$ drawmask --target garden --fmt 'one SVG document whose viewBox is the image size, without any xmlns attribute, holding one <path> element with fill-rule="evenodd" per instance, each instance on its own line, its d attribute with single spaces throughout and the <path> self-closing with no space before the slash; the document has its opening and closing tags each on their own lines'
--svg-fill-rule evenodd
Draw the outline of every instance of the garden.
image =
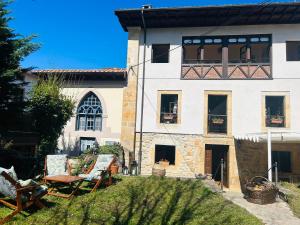
<svg viewBox="0 0 300 225">
<path fill-rule="evenodd" d="M 212 192 L 204 186 L 200 180 L 183 180 L 168 178 L 127 176 L 115 176 L 113 185 L 105 188 L 103 186 L 97 191 L 93 193 L 89 193 L 89 189 L 84 184 L 78 195 L 70 200 L 49 196 L 45 197 L 42 202 L 47 206 L 41 210 L 33 208 L 25 212 L 14 217 L 8 224 L 198 224 L 236 224 L 241 225 L 262 224 L 257 218 L 250 214 L 245 210 L 226 200 L 221 195 Z M 0 206 L 0 218 L 11 211 L 7 208 Z"/>
</svg>

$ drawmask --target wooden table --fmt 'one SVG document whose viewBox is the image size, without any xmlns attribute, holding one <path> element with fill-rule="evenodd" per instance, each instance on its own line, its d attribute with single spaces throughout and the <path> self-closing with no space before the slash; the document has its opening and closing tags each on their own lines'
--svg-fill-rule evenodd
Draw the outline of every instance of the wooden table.
<svg viewBox="0 0 300 225">
<path fill-rule="evenodd" d="M 80 177 L 76 176 L 64 175 L 57 175 L 53 176 L 48 176 L 44 177 L 45 183 L 50 185 L 50 187 L 47 194 L 55 196 L 69 199 L 73 197 L 79 189 L 80 185 L 81 185 L 85 178 Z M 59 186 L 69 186 L 69 188 L 73 191 L 69 194 L 65 194 L 56 192 L 59 190 Z"/>
</svg>

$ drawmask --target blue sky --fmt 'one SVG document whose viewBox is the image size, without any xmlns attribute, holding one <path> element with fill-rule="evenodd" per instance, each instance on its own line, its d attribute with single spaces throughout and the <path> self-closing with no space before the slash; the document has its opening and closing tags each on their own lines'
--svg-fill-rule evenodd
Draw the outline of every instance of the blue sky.
<svg viewBox="0 0 300 225">
<path fill-rule="evenodd" d="M 16 1 L 8 7 L 12 11 L 11 15 L 16 19 L 11 22 L 11 26 L 19 33 L 26 35 L 35 34 L 39 36 L 34 40 L 42 45 L 41 49 L 29 56 L 22 62 L 22 66 L 27 67 L 32 66 L 43 69 L 50 68 L 80 68 L 84 69 L 91 68 L 118 67 L 125 67 L 126 61 L 127 33 L 122 30 L 117 18 L 114 14 L 114 9 L 127 8 L 138 8 L 145 4 L 151 4 L 155 7 L 176 6 L 191 6 L 225 4 L 238 4 L 263 2 L 254 0 L 251 1 L 235 0 L 228 1 L 224 0 L 213 1 L 205 0 L 105 0 L 14 0 Z"/>
</svg>

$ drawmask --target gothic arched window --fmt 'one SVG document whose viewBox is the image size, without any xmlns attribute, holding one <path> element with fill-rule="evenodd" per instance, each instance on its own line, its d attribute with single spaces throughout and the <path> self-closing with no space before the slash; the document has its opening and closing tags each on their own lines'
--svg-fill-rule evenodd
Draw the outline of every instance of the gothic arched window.
<svg viewBox="0 0 300 225">
<path fill-rule="evenodd" d="M 94 93 L 90 92 L 83 99 L 78 107 L 77 111 L 76 120 L 76 130 L 102 130 L 102 108 L 100 100 L 98 98 Z"/>
</svg>

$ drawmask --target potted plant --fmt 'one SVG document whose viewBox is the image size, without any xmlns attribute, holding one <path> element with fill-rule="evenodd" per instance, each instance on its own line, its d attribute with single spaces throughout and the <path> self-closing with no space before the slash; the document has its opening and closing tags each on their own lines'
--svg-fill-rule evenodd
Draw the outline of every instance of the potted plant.
<svg viewBox="0 0 300 225">
<path fill-rule="evenodd" d="M 112 154 L 116 156 L 118 158 L 122 155 L 123 149 L 121 145 L 119 144 L 115 144 L 113 145 L 106 145 L 100 146 L 98 151 L 100 155 L 101 154 Z M 118 160 L 112 165 L 111 166 L 111 173 L 113 174 L 117 174 L 119 170 L 119 164 Z"/>
<path fill-rule="evenodd" d="M 278 115 L 271 117 L 271 123 L 274 124 L 282 124 L 283 122 L 283 117 L 282 117 Z"/>
<path fill-rule="evenodd" d="M 223 124 L 224 123 L 224 119 L 219 117 L 218 119 L 218 117 L 214 117 L 213 119 L 212 117 L 212 123 L 215 124 Z"/>
<path fill-rule="evenodd" d="M 169 166 L 170 162 L 168 160 L 164 159 L 163 159 L 159 161 L 159 165 L 160 165 L 164 168 L 168 166 Z"/>
</svg>

